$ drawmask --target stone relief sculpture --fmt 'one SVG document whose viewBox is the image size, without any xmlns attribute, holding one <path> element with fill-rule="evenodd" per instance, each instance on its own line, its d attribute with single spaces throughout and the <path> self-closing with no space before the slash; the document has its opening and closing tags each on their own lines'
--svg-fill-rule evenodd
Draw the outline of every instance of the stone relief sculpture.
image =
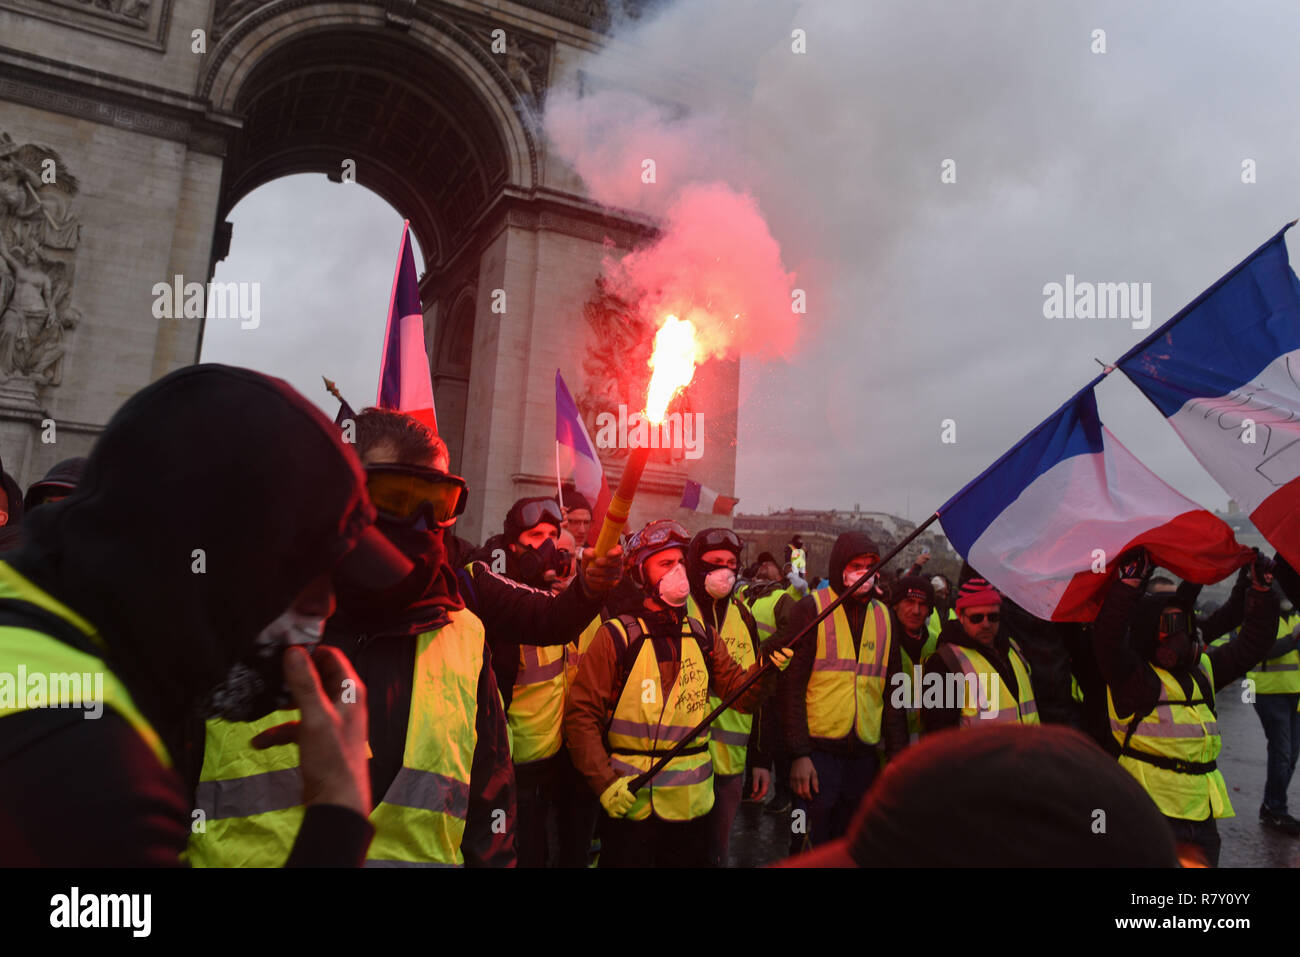
<svg viewBox="0 0 1300 957">
<path fill-rule="evenodd" d="M 39 385 L 58 386 L 62 380 L 62 360 L 66 350 L 64 335 L 81 321 L 81 313 L 71 305 L 75 253 L 79 240 L 80 224 L 69 208 L 78 184 L 53 151 L 34 144 L 17 145 L 7 133 L 0 133 L 0 379 L 25 379 Z"/>
<path fill-rule="evenodd" d="M 656 330 L 654 324 L 640 315 L 625 301 L 610 291 L 602 278 L 596 279 L 596 293 L 584 306 L 584 316 L 593 333 L 582 365 L 586 386 L 575 400 L 589 434 L 595 437 L 598 431 L 597 416 L 606 412 L 618 415 L 620 405 L 625 406 L 629 416 L 643 410 L 650 377 L 649 360 Z M 691 391 L 689 387 L 669 405 L 669 413 L 692 414 Z M 658 450 L 652 453 L 652 461 L 670 462 L 682 456 L 669 450 Z M 628 449 L 600 449 L 612 457 L 626 457 Z"/>
</svg>

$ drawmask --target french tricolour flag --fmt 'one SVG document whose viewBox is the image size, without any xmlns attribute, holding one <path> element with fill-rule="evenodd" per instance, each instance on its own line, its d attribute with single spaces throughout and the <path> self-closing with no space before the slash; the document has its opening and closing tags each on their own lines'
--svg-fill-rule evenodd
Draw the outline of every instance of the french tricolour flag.
<svg viewBox="0 0 1300 957">
<path fill-rule="evenodd" d="M 1294 567 L 1300 559 L 1300 283 L 1289 265 L 1284 236 L 1287 226 L 1116 364 L 1162 413 L 1203 466 L 1240 505 L 1260 532 Z"/>
<path fill-rule="evenodd" d="M 951 543 L 981 575 L 1034 616 L 1055 621 L 1090 621 L 1096 617 L 1119 555 L 1138 544 L 1147 548 L 1155 563 L 1190 581 L 1206 584 L 1218 581 L 1249 561 L 1254 554 L 1236 542 L 1228 525 L 1180 494 L 1143 466 L 1100 422 L 1093 390 L 1101 375 L 939 509 L 940 520 Z"/>
<path fill-rule="evenodd" d="M 722 495 L 712 489 L 691 480 L 686 480 L 680 507 L 698 511 L 707 511 L 715 514 L 730 515 L 739 499 L 734 497 Z"/>
<path fill-rule="evenodd" d="M 416 418 L 437 432 L 437 426 L 428 355 L 425 348 L 424 328 L 413 252 L 409 234 L 409 221 L 404 221 L 401 243 L 393 284 L 381 363 L 377 407 L 401 412 Z"/>
<path fill-rule="evenodd" d="M 556 379 L 556 427 L 557 469 L 560 478 L 572 476 L 575 488 L 594 506 L 587 544 L 594 544 L 611 498 L 611 494 L 596 449 L 589 436 L 575 402 L 557 368 Z"/>
</svg>

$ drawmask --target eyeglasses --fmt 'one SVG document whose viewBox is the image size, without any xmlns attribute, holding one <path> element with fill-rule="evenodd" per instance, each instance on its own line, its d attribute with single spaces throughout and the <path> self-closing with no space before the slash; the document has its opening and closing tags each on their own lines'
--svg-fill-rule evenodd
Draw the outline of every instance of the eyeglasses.
<svg viewBox="0 0 1300 957">
<path fill-rule="evenodd" d="M 719 548 L 725 548 L 738 552 L 742 549 L 742 544 L 738 536 L 731 529 L 719 528 L 712 528 L 700 533 L 699 537 L 703 551 Z"/>
<path fill-rule="evenodd" d="M 447 527 L 465 510 L 468 496 L 465 480 L 459 476 L 419 467 L 384 464 L 366 468 L 367 488 L 372 502 L 378 511 L 388 517 L 403 522 L 414 523 L 421 514 L 431 527 Z"/>
<path fill-rule="evenodd" d="M 558 529 L 562 526 L 564 519 L 559 506 L 554 500 L 548 498 L 529 501 L 520 506 L 517 511 L 512 510 L 512 520 L 508 519 L 507 525 L 511 525 L 519 529 L 527 530 L 545 521 L 553 522 Z"/>
<path fill-rule="evenodd" d="M 984 622 L 986 618 L 991 623 L 995 624 L 1000 622 L 1000 612 L 995 612 L 991 613 L 971 613 L 967 614 L 968 620 L 973 624 L 980 624 Z"/>
</svg>

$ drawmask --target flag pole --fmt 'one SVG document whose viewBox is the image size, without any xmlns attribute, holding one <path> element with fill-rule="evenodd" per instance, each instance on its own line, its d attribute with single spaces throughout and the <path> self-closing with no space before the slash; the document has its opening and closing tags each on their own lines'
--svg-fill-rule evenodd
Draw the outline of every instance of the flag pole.
<svg viewBox="0 0 1300 957">
<path fill-rule="evenodd" d="M 634 793 L 646 784 L 683 750 L 722 713 L 729 708 L 758 680 L 774 666 L 769 654 L 769 658 L 732 693 L 686 735 L 666 754 L 655 761 L 651 768 L 635 777 L 628 785 L 628 790 Z M 902 540 L 886 555 L 869 568 L 859 579 L 849 586 L 797 634 L 789 640 L 781 644 L 779 648 L 790 648 L 811 633 L 815 634 L 817 626 L 834 612 L 839 606 L 914 540 L 940 516 L 936 511 Z"/>
<path fill-rule="evenodd" d="M 563 514 L 564 507 L 562 484 L 561 478 L 559 456 L 559 442 L 557 438 L 555 442 L 555 458 L 557 481 L 557 497 Z"/>
</svg>

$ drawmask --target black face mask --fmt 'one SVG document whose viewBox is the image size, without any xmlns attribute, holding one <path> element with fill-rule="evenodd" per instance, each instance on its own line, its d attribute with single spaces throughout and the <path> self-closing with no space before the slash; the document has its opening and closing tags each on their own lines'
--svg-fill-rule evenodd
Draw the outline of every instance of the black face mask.
<svg viewBox="0 0 1300 957">
<path fill-rule="evenodd" d="M 547 538 L 538 547 L 527 547 L 520 553 L 513 556 L 513 577 L 519 582 L 538 588 L 547 589 L 549 585 L 545 578 L 546 571 L 554 571 L 558 577 L 564 577 L 568 570 L 567 565 L 568 560 L 557 548 L 554 540 Z"/>
<path fill-rule="evenodd" d="M 399 583 L 384 591 L 370 591 L 342 581 L 335 581 L 335 594 L 340 612 L 350 620 L 373 624 L 390 619 L 392 615 L 406 608 L 421 598 L 444 562 L 445 558 L 442 529 L 423 529 L 384 519 L 381 515 L 375 522 L 379 531 L 413 563 L 414 567 L 411 573 Z"/>
<path fill-rule="evenodd" d="M 1169 635 L 1158 641 L 1153 656 L 1157 665 L 1167 670 L 1172 670 L 1188 668 L 1199 658 L 1200 650 L 1199 642 L 1184 631 Z"/>
</svg>

